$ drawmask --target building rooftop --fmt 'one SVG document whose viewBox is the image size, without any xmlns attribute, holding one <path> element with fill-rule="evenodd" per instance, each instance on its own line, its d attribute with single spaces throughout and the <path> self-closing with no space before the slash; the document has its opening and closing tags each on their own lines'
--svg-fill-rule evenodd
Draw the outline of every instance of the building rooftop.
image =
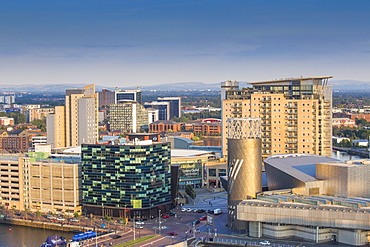
<svg viewBox="0 0 370 247">
<path fill-rule="evenodd" d="M 270 156 L 264 160 L 264 163 L 269 163 L 267 164 L 279 170 L 283 171 L 283 172 L 304 182 L 308 182 L 317 180 L 316 177 L 316 163 L 324 163 L 343 162 L 340 160 L 325 156 L 314 155 L 302 154 L 288 154 L 286 155 L 274 155 Z"/>
<path fill-rule="evenodd" d="M 257 84 L 274 83 L 279 83 L 292 81 L 301 80 L 299 81 L 308 80 L 316 80 L 325 79 L 334 78 L 331 76 L 324 76 L 322 77 L 305 77 L 293 78 L 295 77 L 289 78 L 285 78 L 272 80 L 268 81 L 251 82 L 247 83 L 250 84 L 254 85 Z"/>
</svg>

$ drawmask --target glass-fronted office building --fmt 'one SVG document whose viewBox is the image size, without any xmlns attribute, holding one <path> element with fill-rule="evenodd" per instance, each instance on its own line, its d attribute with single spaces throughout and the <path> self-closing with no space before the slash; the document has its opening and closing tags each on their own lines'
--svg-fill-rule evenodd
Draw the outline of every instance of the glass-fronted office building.
<svg viewBox="0 0 370 247">
<path fill-rule="evenodd" d="M 163 212 L 168 211 L 171 205 L 171 180 L 170 143 L 146 141 L 122 145 L 106 145 L 86 144 L 82 145 L 82 176 L 83 206 L 85 213 L 89 214 L 127 218 L 134 217 L 147 218 L 158 215 L 160 210 Z"/>
</svg>

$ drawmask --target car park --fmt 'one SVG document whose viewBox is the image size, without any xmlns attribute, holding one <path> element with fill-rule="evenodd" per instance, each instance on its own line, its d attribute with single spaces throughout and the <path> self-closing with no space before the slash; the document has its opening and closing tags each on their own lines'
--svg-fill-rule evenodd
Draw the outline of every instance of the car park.
<svg viewBox="0 0 370 247">
<path fill-rule="evenodd" d="M 266 240 L 262 241 L 259 243 L 259 244 L 263 246 L 269 246 L 270 244 L 270 242 Z"/>
<path fill-rule="evenodd" d="M 205 220 L 207 220 L 207 216 L 203 216 L 199 218 L 200 221 Z"/>
</svg>

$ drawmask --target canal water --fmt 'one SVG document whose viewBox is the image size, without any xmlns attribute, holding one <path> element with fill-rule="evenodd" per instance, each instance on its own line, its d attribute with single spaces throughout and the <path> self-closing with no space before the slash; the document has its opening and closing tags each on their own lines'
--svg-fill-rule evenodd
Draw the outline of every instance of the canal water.
<svg viewBox="0 0 370 247">
<path fill-rule="evenodd" d="M 53 235 L 58 235 L 58 238 L 62 236 L 68 239 L 71 239 L 71 237 L 78 233 L 51 230 L 29 227 L 13 225 L 4 224 L 0 224 L 0 247 L 38 247 L 42 245 L 48 236 Z"/>
</svg>

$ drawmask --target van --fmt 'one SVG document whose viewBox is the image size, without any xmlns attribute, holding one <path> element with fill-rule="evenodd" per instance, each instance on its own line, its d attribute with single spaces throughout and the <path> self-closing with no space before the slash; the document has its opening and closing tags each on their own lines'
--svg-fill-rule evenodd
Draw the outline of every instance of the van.
<svg viewBox="0 0 370 247">
<path fill-rule="evenodd" d="M 214 215 L 222 214 L 222 210 L 220 209 L 216 209 L 213 211 Z"/>
</svg>

